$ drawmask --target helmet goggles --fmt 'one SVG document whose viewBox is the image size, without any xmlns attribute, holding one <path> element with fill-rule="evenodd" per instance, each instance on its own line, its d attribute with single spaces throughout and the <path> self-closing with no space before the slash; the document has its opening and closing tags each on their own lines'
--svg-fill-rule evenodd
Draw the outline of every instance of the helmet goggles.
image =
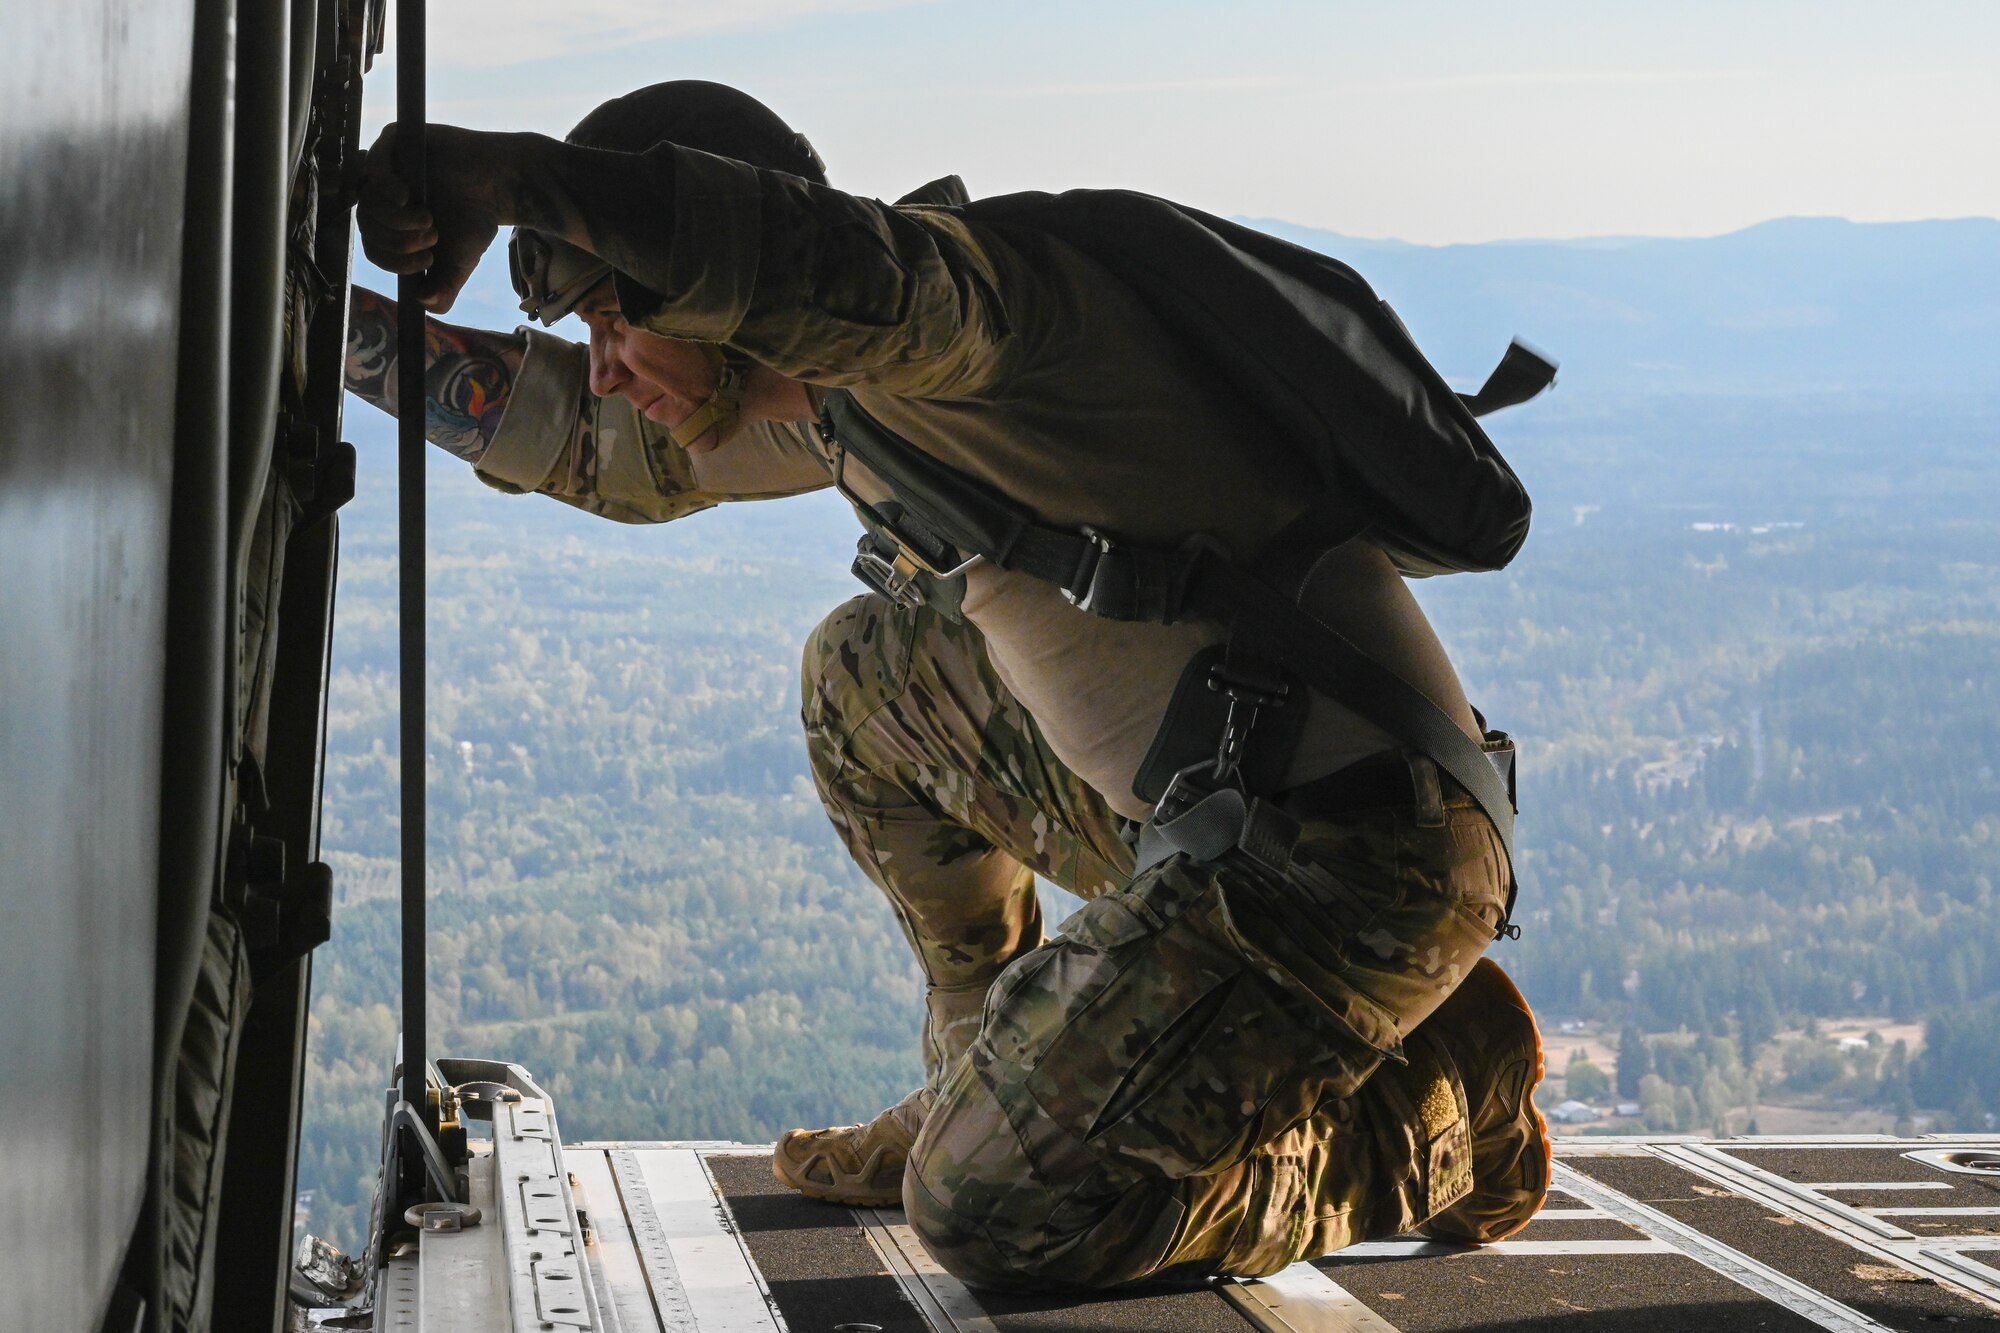
<svg viewBox="0 0 2000 1333">
<path fill-rule="evenodd" d="M 529 317 L 548 327 L 572 312 L 583 296 L 613 271 L 611 265 L 573 244 L 527 227 L 514 227 L 509 244 L 510 275 L 522 309 Z"/>
</svg>

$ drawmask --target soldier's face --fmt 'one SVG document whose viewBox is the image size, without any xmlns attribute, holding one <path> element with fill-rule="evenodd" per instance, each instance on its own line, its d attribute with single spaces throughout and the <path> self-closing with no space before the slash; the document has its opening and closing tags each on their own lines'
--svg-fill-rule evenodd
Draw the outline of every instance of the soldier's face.
<svg viewBox="0 0 2000 1333">
<path fill-rule="evenodd" d="M 656 334 L 634 327 L 622 317 L 611 280 L 607 279 L 587 294 L 574 310 L 590 330 L 590 390 L 601 397 L 623 396 L 651 421 L 670 427 L 678 425 L 709 399 L 716 387 L 714 370 L 697 344 Z"/>
</svg>

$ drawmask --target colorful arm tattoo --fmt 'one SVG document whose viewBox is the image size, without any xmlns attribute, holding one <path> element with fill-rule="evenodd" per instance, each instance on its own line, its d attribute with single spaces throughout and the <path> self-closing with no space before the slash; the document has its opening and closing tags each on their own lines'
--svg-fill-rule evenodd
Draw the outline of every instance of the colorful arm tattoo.
<svg viewBox="0 0 2000 1333">
<path fill-rule="evenodd" d="M 525 355 L 526 340 L 518 335 L 458 327 L 427 318 L 426 436 L 468 463 L 478 460 L 497 429 Z M 397 414 L 397 304 L 359 286 L 353 292 L 347 343 L 346 382 L 348 389 L 391 415 Z"/>
</svg>

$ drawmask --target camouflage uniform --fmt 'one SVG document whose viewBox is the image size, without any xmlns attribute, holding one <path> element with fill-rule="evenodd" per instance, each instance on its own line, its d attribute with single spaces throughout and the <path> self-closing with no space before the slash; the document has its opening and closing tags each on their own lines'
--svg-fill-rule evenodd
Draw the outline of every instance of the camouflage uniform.
<svg viewBox="0 0 2000 1333">
<path fill-rule="evenodd" d="M 817 783 L 843 840 L 892 901 L 929 981 L 926 1062 L 935 1102 L 911 1148 L 902 1190 L 913 1226 L 945 1267 L 978 1284 L 1101 1287 L 1162 1277 L 1269 1273 L 1298 1258 L 1396 1232 L 1472 1199 L 1468 1088 L 1478 1064 L 1456 1014 L 1434 1034 L 1418 1028 L 1477 962 L 1503 913 L 1504 855 L 1489 820 L 1467 801 L 1445 801 L 1428 759 L 1408 758 L 1416 800 L 1364 810 L 1305 809 L 1296 863 L 1284 875 L 1175 857 L 1135 877 L 1113 808 L 1144 814 L 1132 784 L 1187 661 L 1221 634 L 1216 625 L 1119 623 L 1077 610 L 1052 586 L 986 562 L 964 575 L 964 624 L 862 597 L 820 626 L 806 652 L 804 717 Z M 1024 230 L 981 226 L 944 208 L 893 208 L 694 151 L 664 145 L 633 170 L 629 217 L 593 219 L 630 239 L 631 276 L 667 298 L 644 327 L 667 336 L 726 342 L 766 367 L 815 385 L 847 387 L 880 424 L 1063 529 L 1093 528 L 1141 545 L 1174 546 L 1192 532 L 1250 554 L 1298 517 L 1316 486 L 1306 460 L 1250 428 L 1232 387 L 1172 337 L 1139 297 L 1077 251 Z M 776 426 L 690 460 L 641 420 L 578 408 L 583 363 L 533 346 L 482 473 L 629 521 L 665 521 L 724 498 L 780 494 L 821 484 L 820 450 L 867 505 L 889 497 L 816 432 Z M 1386 558 L 1301 591 L 1305 610 L 1354 629 L 1391 668 L 1435 699 L 1464 701 L 1455 672 Z M 1340 770 L 1392 744 L 1387 734 L 1325 702 L 1309 710 L 1291 786 Z M 1032 886 L 1038 871 L 1090 901 L 1047 945 Z M 1527 1039 L 1510 1068 L 1540 1067 Z"/>
<path fill-rule="evenodd" d="M 994 676 L 976 630 L 869 595 L 842 606 L 817 629 L 806 650 L 804 719 L 817 784 L 844 842 L 893 903 L 930 982 L 925 1058 L 937 1101 L 914 1148 L 903 1192 L 912 1222 L 944 1267 L 979 1285 L 1094 1288 L 1162 1278 L 1262 1274 L 1363 1239 L 1400 1233 L 1464 1197 L 1471 1186 L 1466 1093 L 1448 1050 L 1417 1027 L 1457 985 L 1493 937 L 1504 906 L 1504 855 L 1490 823 L 1467 798 L 1306 820 L 1298 855 L 1325 875 L 1277 878 L 1238 864 L 1192 866 L 1178 856 L 1132 880 L 1116 817 L 1050 754 L 1035 725 Z M 1031 874 L 1037 871 L 1090 900 L 1045 947 Z"/>
<path fill-rule="evenodd" d="M 927 609 L 911 612 L 873 594 L 853 599 L 830 614 L 809 638 L 804 654 L 803 720 L 814 778 L 833 825 L 858 864 L 886 893 L 926 975 L 928 1012 L 923 1044 L 927 1081 L 934 1088 L 975 1035 L 987 989 L 1006 965 L 1043 942 L 1044 928 L 1033 880 L 1037 874 L 1087 899 L 1127 884 L 1133 852 L 1119 837 L 1119 821 L 1098 794 L 1053 757 L 1035 723 L 994 674 L 978 631 Z"/>
</svg>

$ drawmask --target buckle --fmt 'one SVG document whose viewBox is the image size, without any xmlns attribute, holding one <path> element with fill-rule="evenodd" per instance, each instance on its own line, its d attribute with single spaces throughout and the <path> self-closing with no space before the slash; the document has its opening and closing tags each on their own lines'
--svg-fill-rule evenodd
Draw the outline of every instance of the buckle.
<svg viewBox="0 0 2000 1333">
<path fill-rule="evenodd" d="M 1140 831 L 1136 851 L 1135 875 L 1179 852 L 1196 864 L 1210 864 L 1234 852 L 1270 876 L 1285 877 L 1300 872 L 1293 855 L 1301 832 L 1301 821 L 1267 801 L 1246 795 L 1235 787 L 1208 789 L 1179 775 Z"/>
<path fill-rule="evenodd" d="M 1480 748 L 1503 781 L 1511 808 L 1518 814 L 1517 779 L 1517 750 L 1513 738 L 1505 732 L 1487 729 Z"/>
<path fill-rule="evenodd" d="M 906 609 L 917 609 L 926 603 L 925 590 L 918 584 L 917 577 L 921 570 L 901 548 L 891 558 L 877 549 L 872 538 L 865 534 L 858 542 L 851 571 L 857 579 Z"/>
<path fill-rule="evenodd" d="M 942 580 L 957 578 L 981 561 L 982 557 L 975 553 L 960 560 L 954 565 L 947 557 L 933 561 L 925 556 L 920 544 L 914 542 L 878 511 L 874 516 L 881 529 L 898 547 L 895 562 L 899 567 L 908 566 Z M 960 551 L 948 546 L 940 546 L 940 550 L 952 557 L 960 556 Z"/>
<path fill-rule="evenodd" d="M 1210 691 L 1222 694 L 1229 702 L 1212 770 L 1216 781 L 1227 781 L 1233 778 L 1241 762 L 1245 747 L 1263 709 L 1282 704 L 1289 695 L 1289 686 L 1276 671 L 1261 671 L 1238 664 L 1235 668 L 1219 663 L 1211 669 L 1207 684 Z"/>
<path fill-rule="evenodd" d="M 1078 530 L 1083 542 L 1069 577 L 1059 585 L 1065 599 L 1079 608 L 1110 619 L 1169 624 L 1182 620 L 1189 612 L 1189 592 L 1211 557 L 1227 558 L 1220 545 L 1200 534 L 1188 539 L 1172 552 L 1122 543 L 1087 525 Z"/>
<path fill-rule="evenodd" d="M 1084 544 L 1070 579 L 1059 588 L 1066 600 L 1080 609 L 1114 620 L 1132 620 L 1149 618 L 1141 601 L 1140 562 L 1146 552 L 1122 546 L 1097 529 L 1086 526 L 1079 530 Z"/>
<path fill-rule="evenodd" d="M 1189 536 L 1173 554 L 1171 576 L 1166 592 L 1166 601 L 1162 611 L 1162 623 L 1175 623 L 1181 621 L 1189 610 L 1189 591 L 1210 559 L 1228 563 L 1228 553 L 1219 542 L 1203 534 L 1197 533 Z"/>
<path fill-rule="evenodd" d="M 1102 591 L 1098 584 L 1098 574 L 1106 556 L 1113 551 L 1113 543 L 1104 533 L 1086 525 L 1079 532 L 1085 543 L 1069 580 L 1061 586 L 1061 593 L 1067 601 L 1083 610 L 1094 611 L 1102 604 Z"/>
<path fill-rule="evenodd" d="M 925 557 L 921 543 L 912 540 L 879 507 L 869 504 L 847 488 L 844 478 L 846 451 L 840 446 L 831 409 L 825 409 L 817 426 L 821 441 L 829 451 L 833 487 L 873 528 L 873 535 L 865 534 L 857 544 L 857 554 L 851 569 L 857 578 L 907 606 L 921 605 L 925 599 L 920 590 L 911 601 L 903 591 L 919 571 L 943 581 L 959 577 L 984 558 L 976 552 L 962 558 L 960 550 L 938 541 L 939 560 Z M 893 556 L 883 553 L 876 545 L 876 541 L 896 547 Z"/>
</svg>

